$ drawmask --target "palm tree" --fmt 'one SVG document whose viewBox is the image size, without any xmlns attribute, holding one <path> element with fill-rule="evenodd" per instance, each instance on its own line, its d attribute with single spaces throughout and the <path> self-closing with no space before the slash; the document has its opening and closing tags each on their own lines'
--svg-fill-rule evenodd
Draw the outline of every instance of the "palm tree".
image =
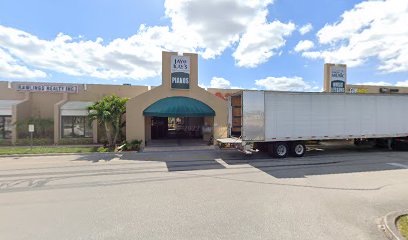
<svg viewBox="0 0 408 240">
<path fill-rule="evenodd" d="M 111 96 L 107 96 L 88 107 L 89 114 L 88 116 L 91 121 L 97 120 L 98 124 L 105 127 L 106 136 L 109 144 L 109 148 L 114 148 L 116 144 L 117 139 L 119 135 L 121 126 L 122 118 L 123 115 L 126 111 L 126 103 L 128 100 L 128 98 L 121 98 L 112 94 Z"/>
</svg>

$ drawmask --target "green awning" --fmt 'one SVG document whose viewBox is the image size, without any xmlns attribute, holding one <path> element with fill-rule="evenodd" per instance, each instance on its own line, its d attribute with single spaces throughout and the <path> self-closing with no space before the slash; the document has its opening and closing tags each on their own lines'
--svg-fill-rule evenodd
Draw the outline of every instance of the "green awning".
<svg viewBox="0 0 408 240">
<path fill-rule="evenodd" d="M 187 97 L 175 96 L 177 97 L 170 97 L 162 99 L 158 101 L 151 105 L 143 111 L 144 116 L 167 117 L 194 117 L 215 116 L 215 111 L 204 103 L 195 99 Z"/>
</svg>

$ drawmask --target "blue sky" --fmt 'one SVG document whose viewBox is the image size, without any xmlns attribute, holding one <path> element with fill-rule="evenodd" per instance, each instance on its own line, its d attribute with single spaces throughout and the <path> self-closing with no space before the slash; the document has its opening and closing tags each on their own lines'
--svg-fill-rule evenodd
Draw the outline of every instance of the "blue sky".
<svg viewBox="0 0 408 240">
<path fill-rule="evenodd" d="M 407 0 L 391 0 L 374 2 L 343 0 L 312 0 L 308 1 L 290 0 L 256 0 L 252 1 L 224 0 L 135 1 L 125 0 L 110 1 L 106 0 L 34 1 L 22 0 L 0 2 L 0 80 L 21 81 L 91 83 L 116 84 L 129 83 L 135 85 L 159 85 L 161 81 L 160 50 L 199 52 L 199 82 L 206 87 L 234 87 L 281 90 L 318 91 L 323 87 L 323 62 L 348 63 L 348 82 L 408 86 L 408 31 L 397 27 L 404 26 L 403 19 L 407 19 L 408 11 Z M 300 30 L 304 25 L 310 25 L 311 29 L 301 35 Z M 298 51 L 294 50 L 299 41 L 307 41 Z"/>
</svg>

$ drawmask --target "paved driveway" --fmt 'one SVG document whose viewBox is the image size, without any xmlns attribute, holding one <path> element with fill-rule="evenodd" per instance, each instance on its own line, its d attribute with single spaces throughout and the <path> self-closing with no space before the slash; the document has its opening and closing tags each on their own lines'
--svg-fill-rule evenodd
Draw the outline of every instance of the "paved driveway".
<svg viewBox="0 0 408 240">
<path fill-rule="evenodd" d="M 392 152 L 348 147 L 323 149 L 316 147 L 303 159 L 273 160 L 262 154 L 247 158 L 234 151 L 203 150 L 199 151 L 170 151 L 133 154 L 101 154 L 0 158 L 0 239 L 217 239 L 385 239 L 377 226 L 378 219 L 390 211 L 408 209 L 408 152 Z"/>
</svg>

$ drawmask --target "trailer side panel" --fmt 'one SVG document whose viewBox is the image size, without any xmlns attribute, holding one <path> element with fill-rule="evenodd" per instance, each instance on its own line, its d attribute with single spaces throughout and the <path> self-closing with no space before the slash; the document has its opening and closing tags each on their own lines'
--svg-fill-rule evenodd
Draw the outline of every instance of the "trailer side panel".
<svg viewBox="0 0 408 240">
<path fill-rule="evenodd" d="M 368 138 L 393 137 L 408 136 L 408 96 L 393 95 L 367 95 L 304 93 L 264 92 L 265 134 L 265 141 L 283 141 L 325 139 Z M 253 105 L 259 106 L 260 98 L 253 99 L 249 98 L 245 99 L 245 95 L 253 97 L 261 92 L 244 92 L 243 93 L 244 98 L 243 102 L 244 114 L 244 128 L 248 133 L 254 125 L 254 119 L 257 115 L 251 116 L 254 112 Z M 263 128 L 259 126 L 259 121 L 255 123 L 256 129 L 256 135 Z M 243 137 L 244 140 L 257 140 Z M 258 108 L 256 112 L 260 112 Z"/>
</svg>

